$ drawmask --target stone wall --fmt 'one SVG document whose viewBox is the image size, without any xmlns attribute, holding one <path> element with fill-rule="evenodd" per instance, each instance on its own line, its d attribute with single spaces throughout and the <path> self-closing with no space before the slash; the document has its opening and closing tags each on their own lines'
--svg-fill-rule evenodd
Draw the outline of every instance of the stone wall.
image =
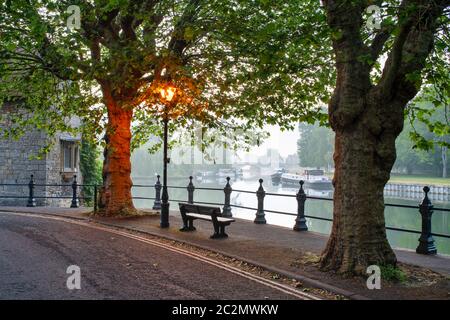
<svg viewBox="0 0 450 320">
<path fill-rule="evenodd" d="M 55 136 L 55 142 L 47 154 L 41 159 L 33 159 L 38 153 L 41 148 L 45 146 L 47 138 L 46 134 L 33 129 L 25 131 L 27 132 L 17 140 L 0 138 L 0 206 L 25 206 L 27 203 L 29 191 L 28 185 L 31 175 L 34 175 L 35 187 L 35 197 L 38 206 L 52 206 L 69 207 L 71 203 L 72 190 L 71 186 L 72 180 L 66 181 L 62 178 L 61 169 L 61 148 L 60 135 Z M 78 169 L 77 176 L 78 183 L 82 183 L 81 175 Z M 64 199 L 49 198 L 45 199 L 44 197 L 62 197 L 68 197 Z M 61 185 L 61 183 L 68 186 L 41 186 L 44 185 Z M 21 184 L 19 185 L 3 185 L 5 184 Z M 0 126 L 6 126 L 5 121 Z"/>
<path fill-rule="evenodd" d="M 45 141 L 45 135 L 35 132 L 28 131 L 19 140 L 11 139 L 0 139 L 0 184 L 25 184 L 20 186 L 5 185 L 0 187 L 0 196 L 6 196 L 10 197 L 15 196 L 20 197 L 24 197 L 28 196 L 28 184 L 33 173 L 36 184 L 47 184 L 45 159 L 31 159 L 32 156 L 38 154 L 40 148 L 43 146 L 42 141 Z M 18 205 L 16 206 L 26 205 L 28 199 L 24 198 L 0 198 L 0 205 Z M 45 187 L 35 187 L 35 197 L 41 197 L 45 195 Z M 44 205 L 44 199 L 37 199 L 38 205 Z"/>
</svg>

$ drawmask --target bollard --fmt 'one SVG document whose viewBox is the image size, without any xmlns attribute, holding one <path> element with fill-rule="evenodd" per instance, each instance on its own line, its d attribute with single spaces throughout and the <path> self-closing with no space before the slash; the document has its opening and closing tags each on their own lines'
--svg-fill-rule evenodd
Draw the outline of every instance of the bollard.
<svg viewBox="0 0 450 320">
<path fill-rule="evenodd" d="M 98 208 L 98 201 L 97 196 L 98 194 L 97 185 L 94 185 L 94 212 L 97 212 Z"/>
<path fill-rule="evenodd" d="M 258 204 L 258 208 L 256 213 L 256 217 L 254 221 L 254 223 L 259 224 L 266 224 L 266 222 L 264 210 L 264 202 L 265 192 L 262 185 L 263 181 L 263 179 L 259 179 L 260 186 L 259 187 L 256 193 L 257 194 Z"/>
<path fill-rule="evenodd" d="M 187 187 L 188 195 L 188 203 L 193 204 L 194 202 L 194 192 L 195 188 L 192 181 L 193 177 L 191 175 L 189 178 L 190 181 Z"/>
<path fill-rule="evenodd" d="M 425 196 L 422 202 L 419 206 L 419 211 L 422 217 L 422 226 L 421 235 L 419 239 L 419 244 L 417 248 L 416 247 L 416 252 L 420 254 L 436 254 L 437 250 L 434 244 L 434 240 L 431 234 L 431 219 L 433 211 L 433 206 L 430 201 L 428 197 L 428 193 L 430 189 L 427 185 L 423 189 Z"/>
<path fill-rule="evenodd" d="M 297 201 L 298 205 L 298 211 L 297 215 L 296 222 L 293 228 L 294 231 L 305 231 L 309 230 L 306 224 L 305 211 L 305 203 L 307 198 L 303 188 L 304 181 L 300 179 L 300 188 L 296 196 Z"/>
<path fill-rule="evenodd" d="M 77 197 L 77 177 L 78 176 L 74 175 L 72 186 L 72 197 L 71 208 L 78 208 L 79 206 L 79 201 Z"/>
<path fill-rule="evenodd" d="M 154 186 L 155 188 L 155 198 L 153 206 L 153 210 L 160 210 L 161 208 L 161 192 L 162 186 L 160 180 L 160 175 L 157 175 L 157 181 Z"/>
<path fill-rule="evenodd" d="M 226 185 L 224 188 L 225 200 L 223 208 L 222 216 L 225 217 L 232 217 L 232 215 L 230 203 L 230 197 L 232 190 L 231 186 L 229 182 L 230 181 L 230 177 L 228 177 L 226 178 L 227 182 Z"/>
<path fill-rule="evenodd" d="M 34 189 L 35 185 L 34 180 L 34 175 L 31 175 L 31 177 L 28 185 L 29 189 L 29 196 L 27 204 L 27 207 L 36 207 L 36 201 L 34 197 Z"/>
</svg>

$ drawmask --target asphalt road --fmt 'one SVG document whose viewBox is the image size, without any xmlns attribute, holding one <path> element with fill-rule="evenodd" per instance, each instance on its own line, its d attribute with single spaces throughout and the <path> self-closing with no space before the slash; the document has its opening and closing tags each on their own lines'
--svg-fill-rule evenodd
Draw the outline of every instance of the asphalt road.
<svg viewBox="0 0 450 320">
<path fill-rule="evenodd" d="M 292 299 L 292 296 L 200 261 L 135 240 L 106 232 L 63 222 L 37 218 L 16 216 L 6 213 L 0 213 L 0 299 Z M 66 272 L 69 265 L 78 265 L 81 271 L 81 289 L 68 290 L 66 283 L 69 276 Z"/>
</svg>

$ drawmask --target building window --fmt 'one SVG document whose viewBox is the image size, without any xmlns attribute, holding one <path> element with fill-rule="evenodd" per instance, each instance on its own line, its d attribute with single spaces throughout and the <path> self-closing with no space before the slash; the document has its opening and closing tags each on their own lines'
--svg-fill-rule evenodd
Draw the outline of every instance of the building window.
<svg viewBox="0 0 450 320">
<path fill-rule="evenodd" d="M 78 146 L 76 142 L 72 141 L 61 141 L 61 154 L 62 172 L 77 172 L 78 162 Z"/>
</svg>

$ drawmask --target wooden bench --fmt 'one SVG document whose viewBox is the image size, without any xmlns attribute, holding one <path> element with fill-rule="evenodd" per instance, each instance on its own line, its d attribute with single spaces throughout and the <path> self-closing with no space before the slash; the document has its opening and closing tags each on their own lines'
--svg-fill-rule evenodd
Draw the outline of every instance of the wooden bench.
<svg viewBox="0 0 450 320">
<path fill-rule="evenodd" d="M 179 231 L 195 231 L 196 229 L 193 224 L 193 221 L 197 219 L 209 221 L 213 222 L 214 230 L 214 234 L 209 238 L 216 239 L 229 237 L 225 232 L 225 227 L 229 225 L 236 220 L 223 217 L 221 215 L 221 211 L 219 207 L 211 207 L 198 205 L 187 203 L 179 203 L 179 207 L 181 215 L 183 222 L 183 226 Z"/>
</svg>

